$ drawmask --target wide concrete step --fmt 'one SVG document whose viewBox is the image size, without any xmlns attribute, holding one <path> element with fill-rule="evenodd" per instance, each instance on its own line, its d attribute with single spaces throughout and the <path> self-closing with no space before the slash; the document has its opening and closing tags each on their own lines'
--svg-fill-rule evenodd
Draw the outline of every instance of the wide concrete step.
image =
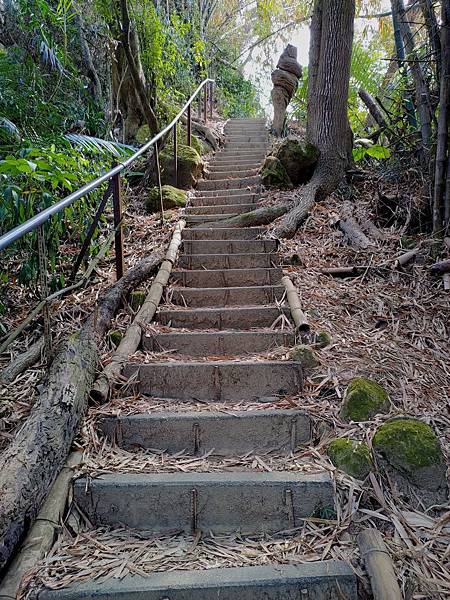
<svg viewBox="0 0 450 600">
<path fill-rule="evenodd" d="M 220 154 L 216 154 L 210 161 L 209 165 L 216 167 L 223 167 L 228 165 L 235 166 L 239 166 L 243 167 L 249 165 L 249 164 L 262 166 L 261 165 L 265 155 L 261 153 L 256 154 L 252 153 L 247 155 L 244 154 L 239 156 L 230 156 L 228 151 L 227 153 L 221 152 Z"/>
<path fill-rule="evenodd" d="M 175 333 L 145 334 L 142 341 L 143 349 L 150 352 L 157 352 L 172 351 L 178 354 L 196 357 L 196 356 L 207 357 L 212 356 L 217 357 L 242 356 L 266 352 L 279 347 L 292 347 L 295 343 L 295 335 L 276 331 L 272 332 L 226 331 L 228 332 L 185 332 Z"/>
<path fill-rule="evenodd" d="M 215 157 L 216 164 L 222 161 L 228 161 L 233 160 L 239 162 L 242 160 L 249 160 L 261 162 L 263 161 L 267 153 L 267 149 L 242 150 L 242 149 L 229 148 L 221 151 L 222 152 Z"/>
<path fill-rule="evenodd" d="M 259 305 L 275 304 L 275 302 L 281 300 L 285 291 L 283 286 L 255 286 L 251 287 L 200 288 L 186 287 L 180 288 L 172 288 L 171 301 L 175 304 L 182 306 L 197 307 L 215 307 Z"/>
<path fill-rule="evenodd" d="M 227 206 L 245 204 L 251 204 L 259 201 L 260 195 L 250 191 L 242 190 L 243 194 L 214 196 L 196 196 L 190 199 L 190 206 L 192 207 L 209 206 L 214 205 Z"/>
<path fill-rule="evenodd" d="M 240 189 L 253 187 L 261 184 L 261 178 L 258 174 L 253 176 L 231 179 L 207 180 L 204 179 L 197 182 L 197 189 L 201 191 L 208 190 Z"/>
<path fill-rule="evenodd" d="M 197 270 L 202 268 L 209 269 L 235 269 L 258 268 L 269 268 L 279 264 L 279 258 L 277 254 L 261 253 L 253 254 L 246 253 L 242 254 L 184 254 L 179 257 L 178 264 L 179 268 Z"/>
<path fill-rule="evenodd" d="M 260 453 L 274 451 L 285 453 L 295 451 L 298 446 L 309 442 L 311 438 L 311 418 L 305 413 L 294 410 L 276 410 L 236 411 L 232 413 L 199 411 L 189 412 L 160 412 L 153 414 L 143 414 L 123 416 L 109 416 L 101 418 L 98 428 L 110 441 L 127 450 L 136 448 L 159 449 L 172 454 L 184 451 L 189 454 L 202 454 L 207 452 L 214 456 L 233 456 L 254 452 Z"/>
<path fill-rule="evenodd" d="M 253 189 L 233 188 L 229 188 L 224 190 L 196 190 L 195 197 L 198 198 L 209 198 L 224 197 L 228 197 L 236 195 L 240 196 L 248 194 L 252 194 L 253 195 L 257 194 L 257 191 Z"/>
<path fill-rule="evenodd" d="M 226 141 L 224 147 L 224 151 L 235 150 L 243 150 L 248 151 L 253 150 L 266 151 L 269 147 L 268 142 L 264 141 L 258 142 L 230 141 Z"/>
<path fill-rule="evenodd" d="M 307 473 L 278 472 L 264 473 L 246 472 L 238 473 L 218 473 L 113 474 L 101 476 L 88 482 L 84 477 L 74 481 L 74 500 L 94 526 L 122 526 L 155 532 L 181 532 L 202 531 L 216 533 L 240 532 L 244 534 L 277 532 L 301 526 L 302 519 L 319 514 L 321 509 L 334 507 L 333 485 L 328 473 L 311 474 Z"/>
<path fill-rule="evenodd" d="M 235 179 L 247 177 L 251 177 L 257 174 L 260 167 L 260 164 L 258 167 L 252 168 L 237 171 L 232 168 L 230 169 L 217 171 L 213 170 L 209 170 L 207 177 L 208 179 L 213 181 L 217 180 L 230 179 Z"/>
<path fill-rule="evenodd" d="M 263 227 L 235 228 L 218 228 L 198 227 L 196 228 L 185 228 L 182 233 L 183 240 L 251 240 L 256 239 L 266 233 L 266 229 Z"/>
<path fill-rule="evenodd" d="M 217 329 L 221 330 L 234 329 L 243 330 L 253 328 L 260 328 L 271 327 L 283 312 L 288 319 L 290 314 L 289 309 L 279 309 L 278 307 L 264 306 L 254 306 L 252 307 L 208 308 L 166 309 L 160 309 L 156 315 L 156 320 L 161 324 L 176 328 L 199 329 Z"/>
<path fill-rule="evenodd" d="M 229 219 L 237 215 L 239 213 L 231 212 L 231 207 L 227 207 L 230 208 L 230 212 L 224 213 L 218 213 L 214 215 L 190 215 L 188 214 L 184 216 L 184 219 L 187 224 L 196 224 L 209 223 L 207 222 L 213 223 L 220 220 Z"/>
<path fill-rule="evenodd" d="M 128 378 L 133 377 L 140 393 L 160 398 L 175 399 L 190 401 L 220 402 L 233 401 L 259 401 L 274 397 L 300 394 L 302 387 L 302 372 L 300 363 L 291 361 L 251 362 L 214 361 L 210 362 L 184 362 L 172 361 L 167 362 L 139 364 L 135 363 L 127 363 L 124 368 L 124 376 Z"/>
<path fill-rule="evenodd" d="M 256 253 L 266 252 L 269 253 L 277 251 L 277 240 L 213 240 L 183 240 L 183 249 L 186 254 L 233 254 Z"/>
<path fill-rule="evenodd" d="M 208 206 L 194 206 L 186 208 L 186 214 L 193 215 L 198 214 L 202 215 L 213 214 L 225 214 L 232 210 L 234 214 L 239 214 L 251 211 L 257 207 L 256 203 L 252 202 L 253 203 L 241 204 L 235 204 L 237 203 L 221 205 L 222 204 L 216 204 Z"/>
<path fill-rule="evenodd" d="M 243 135 L 235 134 L 227 134 L 225 143 L 226 145 L 231 144 L 241 145 L 244 147 L 250 147 L 262 145 L 267 147 L 268 141 L 267 135 L 263 135 L 254 133 L 256 134 Z"/>
<path fill-rule="evenodd" d="M 67 588 L 53 590 L 45 589 L 39 593 L 39 600 L 215 600 L 329 600 L 333 599 L 358 600 L 356 576 L 350 566 L 343 561 L 331 560 L 294 565 L 286 564 L 199 570 L 156 572 L 149 576 L 128 575 L 122 579 L 110 578 L 102 581 L 101 585 L 95 580 L 73 585 Z"/>
<path fill-rule="evenodd" d="M 247 161 L 237 163 L 237 165 L 235 161 L 231 161 L 215 164 L 213 161 L 209 163 L 208 168 L 209 173 L 213 173 L 226 172 L 232 171 L 236 173 L 241 173 L 248 170 L 253 169 L 257 170 L 261 168 L 261 162 Z"/>
<path fill-rule="evenodd" d="M 172 271 L 172 280 L 184 287 L 209 288 L 237 287 L 248 286 L 266 286 L 277 285 L 281 284 L 282 272 L 281 268 L 256 268 L 254 269 L 239 269 L 207 270 L 188 270 Z"/>
</svg>

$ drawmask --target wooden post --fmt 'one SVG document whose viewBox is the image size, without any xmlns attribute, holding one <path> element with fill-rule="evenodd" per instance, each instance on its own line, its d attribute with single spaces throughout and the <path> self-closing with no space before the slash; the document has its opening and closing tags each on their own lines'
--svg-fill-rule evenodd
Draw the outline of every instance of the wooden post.
<svg viewBox="0 0 450 600">
<path fill-rule="evenodd" d="M 402 595 L 397 580 L 391 558 L 382 537 L 381 533 L 375 529 L 364 529 L 357 537 L 357 542 L 370 579 L 374 600 L 402 600 Z"/>
<path fill-rule="evenodd" d="M 173 128 L 173 142 L 174 164 L 174 186 L 178 188 L 178 147 L 177 128 L 177 124 L 176 122 Z"/>
<path fill-rule="evenodd" d="M 163 199 L 161 179 L 161 175 L 159 155 L 159 142 L 155 142 L 155 162 L 157 174 L 157 181 L 159 190 L 160 202 L 161 223 L 164 224 L 164 212 Z"/>
<path fill-rule="evenodd" d="M 207 124 L 207 114 L 208 94 L 208 86 L 209 85 L 205 84 L 204 89 L 203 105 L 204 119 L 204 123 Z"/>
<path fill-rule="evenodd" d="M 197 97 L 197 106 L 198 120 L 201 121 L 202 113 L 202 105 L 201 94 L 199 93 Z"/>
<path fill-rule="evenodd" d="M 122 278 L 124 274 L 124 262 L 123 239 L 122 214 L 122 189 L 120 175 L 118 172 L 112 179 L 112 188 L 113 206 L 115 235 L 115 251 L 116 273 L 116 279 L 118 280 Z"/>
<path fill-rule="evenodd" d="M 192 145 L 192 105 L 190 104 L 188 105 L 187 114 L 187 145 L 190 146 Z"/>
</svg>

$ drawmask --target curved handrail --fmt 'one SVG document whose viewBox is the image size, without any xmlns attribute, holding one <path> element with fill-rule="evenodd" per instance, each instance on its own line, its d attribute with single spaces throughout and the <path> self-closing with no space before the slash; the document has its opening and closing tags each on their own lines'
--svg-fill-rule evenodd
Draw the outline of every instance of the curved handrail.
<svg viewBox="0 0 450 600">
<path fill-rule="evenodd" d="M 216 81 L 207 77 L 199 86 L 182 108 L 170 123 L 126 160 L 113 168 L 109 171 L 83 186 L 60 201 L 45 209 L 0 237 L 0 251 L 6 248 L 26 234 L 35 230 L 49 220 L 51 216 L 60 212 L 116 175 L 125 170 L 139 157 L 143 154 L 172 129 L 192 103 L 204 86 L 209 83 Z"/>
</svg>

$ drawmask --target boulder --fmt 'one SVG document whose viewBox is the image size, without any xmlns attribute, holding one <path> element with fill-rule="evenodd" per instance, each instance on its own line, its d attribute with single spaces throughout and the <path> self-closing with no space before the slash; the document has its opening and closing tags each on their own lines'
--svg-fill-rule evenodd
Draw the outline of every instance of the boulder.
<svg viewBox="0 0 450 600">
<path fill-rule="evenodd" d="M 202 177 L 204 168 L 204 163 L 198 152 L 192 147 L 180 144 L 178 146 L 178 158 L 177 162 L 178 172 L 178 184 L 179 188 L 186 189 L 195 185 L 196 181 Z M 160 153 L 161 176 L 161 180 L 163 184 L 172 184 L 174 180 L 174 160 L 172 148 L 166 148 Z"/>
<path fill-rule="evenodd" d="M 284 140 L 276 152 L 276 156 L 284 167 L 292 183 L 295 185 L 306 183 L 310 178 L 313 172 L 319 157 L 319 151 L 311 144 L 307 142 L 291 136 Z"/>
<path fill-rule="evenodd" d="M 369 448 L 365 443 L 355 440 L 339 438 L 332 441 L 329 445 L 327 451 L 329 457 L 334 466 L 343 471 L 349 475 L 358 479 L 365 479 L 373 467 Z"/>
<path fill-rule="evenodd" d="M 263 184 L 267 187 L 293 188 L 293 186 L 285 169 L 279 160 L 279 159 L 273 156 L 268 156 L 265 161 L 263 166 L 261 169 L 261 175 Z"/>
<path fill-rule="evenodd" d="M 162 191 L 163 205 L 164 209 L 182 208 L 186 205 L 187 197 L 184 191 L 169 185 L 162 185 Z M 145 202 L 147 210 L 152 213 L 160 210 L 160 195 L 158 187 L 153 187 L 149 192 L 146 202 Z"/>
<path fill-rule="evenodd" d="M 411 418 L 397 418 L 388 421 L 379 427 L 374 435 L 372 443 L 374 450 L 411 483 L 420 488 L 433 491 L 446 489 L 446 468 L 443 455 L 438 438 L 432 428 L 422 421 Z"/>
<path fill-rule="evenodd" d="M 341 411 L 341 418 L 345 421 L 367 421 L 377 414 L 388 412 L 390 408 L 390 400 L 386 391 L 379 384 L 372 380 L 364 378 L 355 378 L 349 384 L 345 392 L 343 404 Z"/>
</svg>

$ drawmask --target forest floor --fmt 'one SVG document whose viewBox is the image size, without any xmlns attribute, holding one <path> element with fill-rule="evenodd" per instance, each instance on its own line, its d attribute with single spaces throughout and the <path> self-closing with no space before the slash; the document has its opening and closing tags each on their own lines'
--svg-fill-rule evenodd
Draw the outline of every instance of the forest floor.
<svg viewBox="0 0 450 600">
<path fill-rule="evenodd" d="M 81 470 L 91 475 L 125 469 L 137 472 L 246 469 L 277 470 L 328 469 L 336 483 L 338 512 L 332 517 L 305 520 L 303 528 L 275 537 L 207 536 L 201 539 L 177 535 L 147 538 L 137 531 L 122 530 L 111 532 L 105 529 L 76 532 L 69 521 L 63 528 L 53 550 L 32 575 L 34 585 L 63 587 L 71 582 L 95 578 L 121 577 L 127 573 L 147 573 L 158 570 L 219 567 L 308 561 L 342 557 L 351 561 L 364 589 L 369 590 L 354 537 L 361 527 L 370 525 L 384 531 L 406 599 L 448 598 L 450 593 L 450 512 L 424 509 L 418 498 L 399 496 L 386 473 L 378 465 L 364 483 L 335 470 L 325 452 L 330 439 L 343 436 L 370 442 L 376 427 L 390 417 L 401 414 L 418 417 L 434 426 L 447 459 L 450 455 L 450 418 L 448 413 L 450 370 L 449 336 L 450 294 L 443 290 L 441 279 L 430 275 L 428 266 L 436 259 L 434 247 L 423 235 L 407 242 L 421 245 L 422 258 L 401 270 L 394 269 L 394 259 L 404 252 L 402 232 L 394 226 L 382 229 L 383 237 L 367 250 L 357 252 L 350 247 L 335 224 L 348 188 L 316 206 L 294 239 L 282 242 L 281 249 L 285 269 L 295 282 L 313 331 L 324 330 L 331 334 L 333 343 L 319 353 L 320 365 L 310 374 L 303 397 L 287 397 L 273 406 L 305 409 L 318 419 L 311 446 L 302 448 L 288 458 L 272 454 L 222 459 L 145 452 L 129 453 L 107 443 L 95 430 L 96 419 L 103 414 L 124 414 L 165 408 L 155 399 L 138 398 L 131 392 L 125 403 L 123 391 L 106 405 L 91 407 L 75 445 L 84 452 Z M 355 376 L 372 377 L 388 390 L 392 403 L 391 411 L 362 424 L 346 424 L 338 417 L 345 386 Z M 33 400 L 32 393 L 44 371 L 36 366 L 1 393 L 1 406 L 8 405 L 8 416 L 0 436 L 4 444 L 27 415 Z M 111 259 L 99 266 L 97 285 L 57 304 L 58 335 L 69 327 L 75 330 L 104 288 L 113 281 L 113 264 Z M 170 225 L 162 233 L 157 216 L 145 216 L 135 203 L 126 246 L 130 265 L 169 237 Z M 373 217 L 378 175 L 372 174 L 353 187 L 359 210 Z M 320 273 L 322 268 L 357 264 L 366 267 L 358 277 L 339 279 Z M 127 306 L 116 317 L 113 329 L 125 329 L 131 318 L 131 310 Z M 285 192 L 267 195 L 267 202 L 276 202 Z M 105 343 L 103 359 L 107 360 L 113 349 Z M 177 210 L 169 214 L 172 223 L 178 219 Z M 248 403 L 238 408 L 256 408 Z M 203 403 L 198 410 L 210 410 Z"/>
</svg>

